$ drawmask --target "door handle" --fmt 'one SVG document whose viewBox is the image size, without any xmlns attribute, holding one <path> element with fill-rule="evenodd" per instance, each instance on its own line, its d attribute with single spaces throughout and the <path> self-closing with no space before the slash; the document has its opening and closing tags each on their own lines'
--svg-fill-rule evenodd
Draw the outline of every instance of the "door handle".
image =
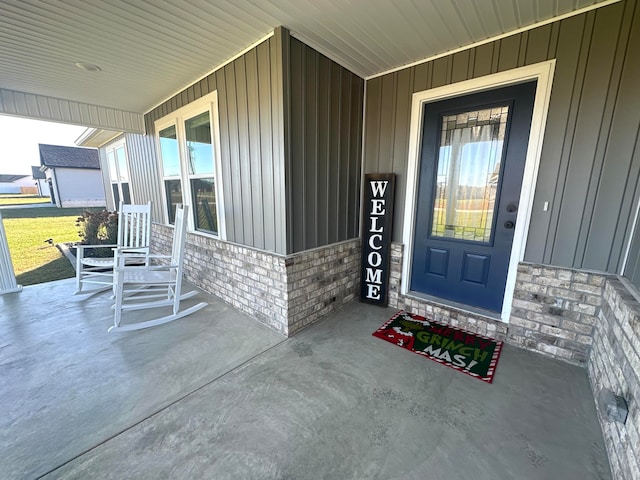
<svg viewBox="0 0 640 480">
<path fill-rule="evenodd" d="M 511 229 L 514 228 L 515 224 L 514 222 L 509 220 L 504 223 L 504 227 L 507 229 Z"/>
</svg>

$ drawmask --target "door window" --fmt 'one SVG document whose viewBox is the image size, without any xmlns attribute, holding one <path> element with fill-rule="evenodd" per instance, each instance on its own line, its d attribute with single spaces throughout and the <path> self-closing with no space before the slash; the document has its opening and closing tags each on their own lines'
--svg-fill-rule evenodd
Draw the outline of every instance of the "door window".
<svg viewBox="0 0 640 480">
<path fill-rule="evenodd" d="M 498 183 L 509 109 L 507 105 L 442 116 L 440 141 L 438 149 L 438 153 L 431 232 L 431 237 L 443 237 L 489 243 L 491 236 Z"/>
</svg>

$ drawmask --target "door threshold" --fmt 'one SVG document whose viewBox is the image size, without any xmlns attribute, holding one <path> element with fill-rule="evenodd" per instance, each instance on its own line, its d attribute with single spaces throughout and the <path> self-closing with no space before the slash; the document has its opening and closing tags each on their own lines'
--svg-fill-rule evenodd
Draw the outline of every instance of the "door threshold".
<svg viewBox="0 0 640 480">
<path fill-rule="evenodd" d="M 455 310 L 465 314 L 472 314 L 477 316 L 484 317 L 489 320 L 504 323 L 499 312 L 495 312 L 449 300 L 414 291 L 410 291 L 404 296 L 418 300 L 427 301 L 438 307 Z"/>
</svg>

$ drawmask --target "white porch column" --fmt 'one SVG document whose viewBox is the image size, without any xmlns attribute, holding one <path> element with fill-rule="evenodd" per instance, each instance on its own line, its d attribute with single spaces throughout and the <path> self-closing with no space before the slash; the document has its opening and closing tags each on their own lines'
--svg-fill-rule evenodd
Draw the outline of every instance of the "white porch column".
<svg viewBox="0 0 640 480">
<path fill-rule="evenodd" d="M 9 293 L 22 291 L 22 286 L 17 284 L 6 237 L 1 210 L 0 213 L 0 295 Z"/>
</svg>

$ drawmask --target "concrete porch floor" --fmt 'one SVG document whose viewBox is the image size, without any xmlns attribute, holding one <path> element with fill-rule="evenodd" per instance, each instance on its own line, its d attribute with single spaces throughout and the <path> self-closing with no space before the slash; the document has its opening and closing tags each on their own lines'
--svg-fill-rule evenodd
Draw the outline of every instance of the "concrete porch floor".
<svg viewBox="0 0 640 480">
<path fill-rule="evenodd" d="M 207 309 L 173 323 L 138 332 L 106 334 L 112 318 L 107 294 L 83 302 L 72 296 L 73 281 L 65 280 L 25 288 L 22 293 L 0 296 L 0 477 L 7 479 L 63 478 L 84 479 L 469 479 L 607 479 L 611 477 L 586 370 L 505 345 L 491 386 L 373 337 L 371 333 L 395 312 L 355 302 L 288 340 L 210 296 L 201 293 L 191 301 L 209 301 Z"/>
</svg>

